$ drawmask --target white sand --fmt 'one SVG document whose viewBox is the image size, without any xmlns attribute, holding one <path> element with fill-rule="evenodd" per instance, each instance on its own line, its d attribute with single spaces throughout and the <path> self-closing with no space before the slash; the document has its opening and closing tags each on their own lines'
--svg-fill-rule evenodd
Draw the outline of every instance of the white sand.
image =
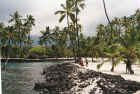
<svg viewBox="0 0 140 94">
<path fill-rule="evenodd" d="M 114 68 L 114 72 L 110 72 L 111 67 L 111 63 L 109 61 L 104 64 L 98 71 L 97 66 L 97 65 L 101 63 L 103 60 L 100 58 L 96 59 L 94 58 L 95 61 L 98 61 L 96 62 L 92 62 L 92 59 L 90 58 L 88 58 L 88 66 L 86 66 L 85 60 L 83 57 L 84 65 L 85 63 L 85 68 L 97 71 L 104 73 L 110 74 L 113 75 L 121 75 L 124 79 L 129 80 L 140 82 L 140 65 L 132 65 L 132 67 L 135 73 L 134 75 L 126 74 L 125 70 L 126 72 L 126 65 L 122 62 L 119 64 Z M 89 91 L 91 87 L 95 86 L 93 85 L 92 85 L 85 91 Z M 140 91 L 135 92 L 137 93 L 133 93 L 136 94 L 140 94 Z M 103 59 L 106 60 L 107 60 L 107 58 Z"/>
<path fill-rule="evenodd" d="M 104 64 L 98 71 L 97 66 L 97 65 L 101 63 L 102 61 L 102 59 L 101 58 L 97 59 L 94 58 L 94 60 L 99 61 L 97 62 L 91 62 L 91 58 L 88 58 L 88 61 L 89 63 L 87 67 L 85 65 L 86 68 L 101 72 L 114 75 L 121 75 L 124 79 L 129 80 L 140 82 L 140 65 L 132 65 L 132 67 L 135 73 L 134 75 L 126 74 L 125 70 L 126 71 L 125 67 L 126 69 L 126 65 L 121 62 L 121 63 L 117 65 L 114 69 L 114 72 L 110 72 L 111 67 L 111 63 L 109 61 Z M 85 63 L 85 59 L 83 57 L 83 59 Z M 103 59 L 106 60 L 108 59 Z"/>
</svg>

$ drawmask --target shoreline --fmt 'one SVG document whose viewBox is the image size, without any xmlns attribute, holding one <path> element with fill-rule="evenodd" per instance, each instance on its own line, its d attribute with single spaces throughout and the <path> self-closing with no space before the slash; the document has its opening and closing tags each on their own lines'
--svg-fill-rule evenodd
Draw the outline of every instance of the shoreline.
<svg viewBox="0 0 140 94">
<path fill-rule="evenodd" d="M 32 59 L 18 58 L 0 58 L 2 64 L 3 63 L 4 63 L 8 61 L 9 62 L 15 62 L 19 63 L 24 62 L 30 62 L 28 63 L 33 62 L 39 62 L 52 61 L 71 61 L 75 59 L 71 58 L 51 58 L 37 59 Z"/>
<path fill-rule="evenodd" d="M 135 81 L 126 80 L 122 77 L 119 75 L 112 75 L 95 71 L 93 70 L 86 69 L 85 67 L 81 66 L 78 64 L 67 64 L 63 63 L 65 64 L 58 64 L 54 66 L 46 67 L 43 71 L 44 82 L 36 82 L 33 89 L 39 92 L 44 92 L 45 94 L 45 90 L 48 92 L 55 94 L 61 92 L 64 94 L 68 93 L 69 94 L 115 94 L 116 92 L 120 94 L 133 94 L 137 92 L 140 88 L 140 83 Z M 51 78 L 51 82 L 50 80 Z M 61 88 L 60 86 L 61 84 Z"/>
<path fill-rule="evenodd" d="M 136 64 L 133 64 L 132 67 L 135 73 L 133 75 L 129 74 L 126 74 L 126 69 L 125 71 L 126 66 L 123 62 L 119 64 L 114 68 L 114 72 L 110 72 L 111 67 L 111 63 L 109 62 L 105 63 L 98 71 L 97 66 L 97 65 L 101 63 L 101 62 L 96 63 L 98 62 L 94 63 L 89 62 L 88 66 L 87 67 L 85 66 L 86 69 L 88 69 L 103 73 L 114 75 L 120 75 L 122 77 L 126 80 L 128 80 L 140 82 L 140 78 L 139 80 L 140 76 L 140 65 Z"/>
</svg>

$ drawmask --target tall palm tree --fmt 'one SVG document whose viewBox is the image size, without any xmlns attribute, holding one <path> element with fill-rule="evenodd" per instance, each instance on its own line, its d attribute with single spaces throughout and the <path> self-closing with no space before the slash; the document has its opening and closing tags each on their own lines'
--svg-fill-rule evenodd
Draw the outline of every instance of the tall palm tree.
<svg viewBox="0 0 140 94">
<path fill-rule="evenodd" d="M 69 0 L 66 0 L 65 5 L 63 4 L 61 4 L 61 6 L 63 10 L 59 10 L 55 12 L 55 15 L 60 14 L 61 16 L 59 20 L 60 24 L 64 19 L 65 17 L 67 20 L 68 29 L 70 25 L 70 20 L 74 20 L 74 16 L 73 11 L 74 11 L 73 7 L 73 3 Z"/>
<path fill-rule="evenodd" d="M 25 21 L 24 25 L 26 29 L 26 31 L 28 35 L 28 41 L 27 39 L 28 43 L 28 46 L 32 47 L 31 46 L 31 41 L 30 43 L 31 39 L 31 34 L 30 34 L 33 26 L 35 26 L 35 18 L 31 15 L 27 15 L 25 19 Z"/>
<path fill-rule="evenodd" d="M 104 8 L 104 11 L 107 19 L 110 25 L 111 26 L 111 21 L 110 20 L 107 12 L 105 0 L 102 0 Z M 113 27 L 111 27 L 111 28 L 112 28 Z"/>
<path fill-rule="evenodd" d="M 22 25 L 21 16 L 18 12 L 17 10 L 14 14 L 13 12 L 13 15 L 10 15 L 11 19 L 10 18 L 9 23 L 13 23 L 13 26 L 15 29 L 16 34 L 20 40 L 21 41 L 20 37 L 21 39 L 21 29 Z M 21 48 L 21 43 L 19 43 L 20 45 Z M 17 41 L 19 42 L 18 39 Z"/>
<path fill-rule="evenodd" d="M 105 14 L 110 26 L 111 30 L 111 39 L 112 37 L 113 28 L 110 20 L 107 12 L 105 0 L 102 0 L 104 8 L 104 10 Z"/>
<path fill-rule="evenodd" d="M 61 4 L 61 6 L 63 10 L 56 11 L 55 14 L 60 14 L 61 16 L 59 20 L 59 22 L 62 22 L 64 19 L 65 17 L 67 21 L 67 28 L 68 26 L 67 32 L 68 30 L 67 34 L 68 32 L 70 42 L 73 48 L 73 52 L 75 55 L 75 49 L 74 48 L 72 34 L 71 30 L 74 26 L 75 29 L 74 25 L 69 24 L 73 21 L 74 23 L 75 19 L 75 15 L 73 14 L 74 10 L 74 6 L 73 8 L 74 4 L 74 3 L 70 1 L 72 0 L 66 0 L 65 5 L 63 4 Z M 75 61 L 76 63 L 76 59 L 75 57 Z"/>
<path fill-rule="evenodd" d="M 86 0 L 72 0 L 75 5 L 74 8 L 75 6 L 75 23 L 74 21 L 75 25 L 75 30 L 77 34 L 77 57 L 79 57 L 79 46 L 80 48 L 79 39 L 79 31 L 78 20 L 78 16 L 82 8 L 83 10 L 85 5 L 84 1 Z"/>
<path fill-rule="evenodd" d="M 4 23 L 0 22 L 0 41 L 2 44 L 2 40 L 4 36 L 3 37 L 4 33 L 3 35 L 4 29 Z"/>
<path fill-rule="evenodd" d="M 22 22 L 22 18 L 20 17 L 22 17 L 18 12 L 17 10 L 16 12 L 9 16 L 11 16 L 11 20 L 10 18 L 9 23 L 13 23 L 13 26 L 15 29 L 16 42 L 18 43 L 20 49 L 18 49 L 19 51 L 19 55 L 21 58 L 22 54 L 22 45 L 23 41 L 22 34 L 23 34 L 22 29 L 23 23 Z"/>
<path fill-rule="evenodd" d="M 7 55 L 6 49 L 7 47 L 6 43 L 8 38 L 7 36 L 7 32 L 6 32 L 4 23 L 0 23 L 0 45 L 1 43 L 0 48 L 2 52 L 1 51 L 2 57 L 6 57 Z"/>
<path fill-rule="evenodd" d="M 8 26 L 5 28 L 7 32 L 8 41 L 8 45 L 11 46 L 13 41 L 13 39 L 14 35 L 13 37 L 14 32 L 13 34 L 14 29 L 13 26 Z"/>
</svg>

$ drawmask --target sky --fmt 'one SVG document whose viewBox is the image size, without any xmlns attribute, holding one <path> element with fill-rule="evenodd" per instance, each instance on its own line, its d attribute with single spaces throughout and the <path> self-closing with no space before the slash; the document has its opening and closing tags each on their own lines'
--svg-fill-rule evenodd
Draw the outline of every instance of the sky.
<svg viewBox="0 0 140 94">
<path fill-rule="evenodd" d="M 52 28 L 58 25 L 58 26 L 62 27 L 66 25 L 66 22 L 60 23 L 58 22 L 60 15 L 54 15 L 54 12 L 58 10 L 61 10 L 60 4 L 65 2 L 65 0 L 0 0 L 0 22 L 3 22 L 7 24 L 7 23 L 10 18 L 10 16 L 9 15 L 16 11 L 18 11 L 23 17 L 28 14 L 30 14 L 34 16 L 36 20 L 36 25 L 33 29 L 31 33 L 34 36 L 40 36 L 40 31 L 45 29 L 46 26 L 50 26 Z M 102 0 L 85 0 L 85 3 L 86 5 L 84 10 L 82 10 L 79 16 L 80 20 L 80 22 L 82 25 L 83 26 L 82 31 L 85 34 L 83 35 L 90 36 L 95 35 L 96 30 L 96 26 L 99 24 L 107 24 L 107 21 L 105 16 L 103 7 Z M 134 12 L 135 14 L 136 9 L 140 8 L 140 0 L 105 0 L 107 8 L 108 14 L 111 20 L 114 17 L 120 17 L 132 15 Z"/>
</svg>

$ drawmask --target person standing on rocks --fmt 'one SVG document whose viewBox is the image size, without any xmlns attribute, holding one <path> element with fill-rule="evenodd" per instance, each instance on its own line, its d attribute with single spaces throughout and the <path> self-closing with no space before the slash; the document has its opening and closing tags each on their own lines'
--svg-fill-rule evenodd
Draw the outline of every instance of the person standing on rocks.
<svg viewBox="0 0 140 94">
<path fill-rule="evenodd" d="M 83 66 L 84 66 L 84 64 L 82 58 L 80 56 L 80 65 Z"/>
</svg>

